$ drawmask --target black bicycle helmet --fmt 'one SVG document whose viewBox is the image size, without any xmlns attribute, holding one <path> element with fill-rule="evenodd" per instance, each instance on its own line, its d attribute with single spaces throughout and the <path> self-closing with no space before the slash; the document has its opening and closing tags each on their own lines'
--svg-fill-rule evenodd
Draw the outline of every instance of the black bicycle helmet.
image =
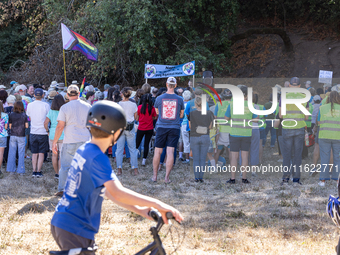
<svg viewBox="0 0 340 255">
<path fill-rule="evenodd" d="M 107 133 L 112 134 L 121 129 L 124 130 L 127 124 L 126 119 L 125 113 L 122 107 L 118 104 L 107 100 L 96 102 L 93 106 L 89 111 L 88 114 L 86 126 L 87 128 L 93 127 L 97 128 Z"/>
</svg>

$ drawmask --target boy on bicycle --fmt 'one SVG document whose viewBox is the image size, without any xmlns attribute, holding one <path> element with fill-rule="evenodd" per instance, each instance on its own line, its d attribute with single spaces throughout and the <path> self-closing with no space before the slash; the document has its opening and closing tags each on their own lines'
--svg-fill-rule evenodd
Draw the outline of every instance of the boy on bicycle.
<svg viewBox="0 0 340 255">
<path fill-rule="evenodd" d="M 99 230 L 101 210 L 104 195 L 117 204 L 144 217 L 151 219 L 148 214 L 152 206 L 162 214 L 163 221 L 167 224 L 166 212 L 171 212 L 177 221 L 181 222 L 183 218 L 179 211 L 172 207 L 156 199 L 137 193 L 122 186 L 112 169 L 108 157 L 104 154 L 109 147 L 117 142 L 126 125 L 126 120 L 124 111 L 119 105 L 110 101 L 102 101 L 95 104 L 89 111 L 86 124 L 90 129 L 92 137 L 91 141 L 85 144 L 78 149 L 72 161 L 65 187 L 65 191 L 57 206 L 51 222 L 51 231 L 54 238 L 61 250 L 67 250 L 75 248 L 86 248 L 95 246 L 94 237 Z"/>
</svg>

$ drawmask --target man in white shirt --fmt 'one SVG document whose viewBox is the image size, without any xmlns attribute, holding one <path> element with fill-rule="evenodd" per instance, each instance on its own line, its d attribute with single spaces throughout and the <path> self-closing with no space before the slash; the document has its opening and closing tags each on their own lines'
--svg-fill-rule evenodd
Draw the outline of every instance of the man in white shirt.
<svg viewBox="0 0 340 255">
<path fill-rule="evenodd" d="M 41 169 L 43 164 L 44 158 L 44 153 L 48 152 L 49 150 L 48 130 L 46 130 L 44 126 L 44 122 L 49 111 L 51 107 L 46 103 L 42 101 L 43 95 L 43 91 L 41 88 L 37 88 L 34 92 L 35 98 L 34 102 L 28 104 L 26 113 L 29 117 L 31 121 L 30 142 L 31 149 L 32 155 L 32 160 L 33 170 L 32 177 L 36 177 L 38 178 L 42 177 Z"/>
<path fill-rule="evenodd" d="M 81 145 L 90 140 L 90 133 L 86 127 L 87 114 L 91 107 L 91 105 L 84 101 L 79 99 L 79 89 L 77 85 L 73 84 L 68 87 L 67 92 L 69 102 L 65 104 L 60 108 L 59 113 L 57 119 L 58 123 L 56 129 L 54 138 L 52 148 L 53 153 L 57 154 L 57 143 L 63 131 L 64 131 L 64 136 L 60 159 L 61 165 L 59 173 L 59 177 L 58 192 L 54 195 L 62 197 L 65 186 L 66 181 L 71 164 L 73 158 L 77 150 Z"/>
</svg>

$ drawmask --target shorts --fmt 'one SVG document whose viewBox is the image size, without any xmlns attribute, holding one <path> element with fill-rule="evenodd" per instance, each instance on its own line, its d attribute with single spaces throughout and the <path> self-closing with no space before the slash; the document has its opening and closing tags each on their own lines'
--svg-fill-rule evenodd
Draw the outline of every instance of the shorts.
<svg viewBox="0 0 340 255">
<path fill-rule="evenodd" d="M 95 241 L 90 239 L 85 238 L 81 236 L 71 233 L 63 229 L 57 227 L 53 225 L 51 225 L 51 231 L 52 235 L 60 249 L 63 250 L 69 250 L 75 248 L 83 248 L 94 247 L 95 245 Z M 88 252 L 85 254 L 92 254 L 94 255 L 95 253 Z"/>
<path fill-rule="evenodd" d="M 157 148 L 165 148 L 166 146 L 171 147 L 176 147 L 177 144 L 179 139 L 180 133 L 180 129 L 170 128 L 162 128 L 158 127 L 156 131 L 155 146 Z"/>
<path fill-rule="evenodd" d="M 230 136 L 230 151 L 234 152 L 245 151 L 249 151 L 250 149 L 251 141 L 251 137 L 236 137 Z"/>
<path fill-rule="evenodd" d="M 6 148 L 7 146 L 7 137 L 0 137 L 0 148 Z"/>
<path fill-rule="evenodd" d="M 48 135 L 31 134 L 30 137 L 30 147 L 32 154 L 43 153 L 45 153 L 49 151 L 49 140 Z"/>
<path fill-rule="evenodd" d="M 229 133 L 221 132 L 219 134 L 219 138 L 217 142 L 217 145 L 222 145 L 226 147 L 228 147 L 229 143 L 230 143 L 229 138 Z"/>
<path fill-rule="evenodd" d="M 61 152 L 62 144 L 63 144 L 63 140 L 58 140 L 57 144 L 58 152 Z M 52 150 L 53 140 L 49 139 L 49 147 L 52 152 Z"/>
<path fill-rule="evenodd" d="M 29 126 L 28 128 L 25 128 L 25 136 L 26 136 L 30 135 L 30 131 L 31 123 L 30 121 L 28 122 Z"/>
<path fill-rule="evenodd" d="M 265 130 L 266 129 L 260 129 L 260 140 L 265 140 L 266 139 Z"/>
</svg>

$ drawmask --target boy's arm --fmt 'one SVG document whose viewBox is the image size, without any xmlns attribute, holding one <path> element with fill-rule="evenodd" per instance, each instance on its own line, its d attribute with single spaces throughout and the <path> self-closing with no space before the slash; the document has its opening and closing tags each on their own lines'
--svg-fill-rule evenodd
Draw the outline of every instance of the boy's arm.
<svg viewBox="0 0 340 255">
<path fill-rule="evenodd" d="M 146 196 L 140 194 L 126 188 L 122 186 L 122 184 L 118 181 L 111 180 L 104 183 L 104 185 L 106 188 L 106 194 L 109 193 L 107 196 L 114 202 L 123 207 L 129 210 L 131 210 L 145 217 L 146 217 L 147 213 L 150 209 L 152 207 L 158 210 L 162 215 L 163 220 L 165 224 L 169 223 L 166 217 L 166 212 L 171 212 L 176 220 L 176 221 L 181 222 L 183 218 L 179 211 L 172 207 L 156 199 Z M 149 207 L 146 211 L 145 207 Z"/>
<path fill-rule="evenodd" d="M 116 200 L 114 198 L 108 191 L 106 189 L 105 196 L 118 205 L 132 212 L 134 212 L 142 216 L 151 220 L 153 219 L 150 217 L 149 217 L 148 213 L 150 210 L 150 208 L 148 207 L 132 206 L 134 205 L 127 205 L 123 203 L 119 202 Z"/>
</svg>

